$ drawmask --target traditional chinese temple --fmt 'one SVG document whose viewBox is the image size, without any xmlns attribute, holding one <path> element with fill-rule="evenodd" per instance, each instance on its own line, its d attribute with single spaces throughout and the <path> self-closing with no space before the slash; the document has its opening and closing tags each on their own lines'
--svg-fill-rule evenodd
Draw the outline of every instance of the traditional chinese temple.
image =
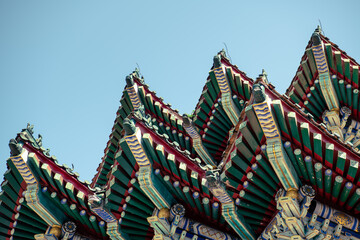
<svg viewBox="0 0 360 240">
<path fill-rule="evenodd" d="M 153 92 L 137 70 L 126 77 L 126 86 L 122 94 L 118 111 L 97 172 L 91 182 L 79 180 L 79 176 L 72 168 L 62 163 L 44 147 L 41 135 L 35 137 L 33 125 L 28 124 L 9 144 L 10 152 L 0 194 L 0 239 L 9 240 L 14 239 L 61 240 L 101 239 L 124 240 L 135 239 L 228 240 L 232 239 L 297 240 L 309 239 L 322 240 L 338 239 L 349 240 L 360 239 L 359 229 L 360 197 L 360 135 L 359 64 L 331 41 L 317 28 L 310 38 L 295 74 L 285 94 L 279 94 L 269 81 L 265 70 L 254 81 L 229 61 L 224 51 L 216 54 L 198 102 L 192 115 L 181 114 Z"/>
</svg>

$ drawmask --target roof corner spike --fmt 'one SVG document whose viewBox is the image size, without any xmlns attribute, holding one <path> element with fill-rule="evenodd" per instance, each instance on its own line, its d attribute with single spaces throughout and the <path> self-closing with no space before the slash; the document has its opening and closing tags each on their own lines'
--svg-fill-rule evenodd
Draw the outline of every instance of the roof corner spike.
<svg viewBox="0 0 360 240">
<path fill-rule="evenodd" d="M 198 133 L 193 125 L 193 124 L 189 117 L 185 114 L 183 116 L 183 127 L 192 139 L 193 141 L 193 146 L 195 150 L 203 161 L 208 165 L 215 166 L 215 164 L 213 160 L 210 155 L 206 149 L 203 145 L 201 137 L 199 133 Z"/>
<path fill-rule="evenodd" d="M 267 76 L 268 76 L 267 72 L 263 69 L 262 68 L 262 72 L 259 76 L 261 79 L 265 84 L 269 84 L 269 82 Z"/>
</svg>

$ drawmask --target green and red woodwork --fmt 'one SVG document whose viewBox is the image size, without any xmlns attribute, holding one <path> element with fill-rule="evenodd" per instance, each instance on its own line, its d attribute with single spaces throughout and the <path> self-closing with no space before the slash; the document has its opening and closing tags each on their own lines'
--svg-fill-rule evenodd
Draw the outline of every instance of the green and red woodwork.
<svg viewBox="0 0 360 240">
<path fill-rule="evenodd" d="M 269 81 L 265 70 L 254 81 L 229 61 L 224 50 L 215 55 L 212 66 L 198 102 L 192 115 L 182 115 L 150 90 L 137 69 L 126 77 L 126 84 L 109 138 L 96 174 L 91 182 L 80 180 L 74 169 L 62 164 L 43 147 L 42 137 L 35 138 L 33 126 L 29 124 L 9 143 L 10 153 L 0 192 L 0 240 L 21 239 L 55 240 L 108 239 L 126 240 L 131 239 L 215 239 L 219 240 L 234 239 L 294 240 L 307 239 L 359 239 L 360 189 L 360 135 L 359 64 L 321 33 L 318 27 L 312 35 L 295 76 L 285 94 L 280 95 Z"/>
</svg>

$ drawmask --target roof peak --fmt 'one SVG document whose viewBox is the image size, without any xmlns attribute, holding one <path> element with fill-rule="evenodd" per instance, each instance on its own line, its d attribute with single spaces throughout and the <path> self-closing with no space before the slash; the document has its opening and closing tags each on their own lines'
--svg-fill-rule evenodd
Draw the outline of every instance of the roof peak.
<svg viewBox="0 0 360 240">
<path fill-rule="evenodd" d="M 323 33 L 322 29 L 320 25 L 317 25 L 317 27 L 314 32 L 315 33 L 323 34 L 321 33 Z"/>
<path fill-rule="evenodd" d="M 127 75 L 125 79 L 128 87 L 134 85 L 134 78 L 139 80 L 140 82 L 140 83 L 144 84 L 145 82 L 144 83 L 144 78 L 140 72 L 140 70 L 137 66 L 135 69 L 135 70 L 128 75 Z"/>
</svg>

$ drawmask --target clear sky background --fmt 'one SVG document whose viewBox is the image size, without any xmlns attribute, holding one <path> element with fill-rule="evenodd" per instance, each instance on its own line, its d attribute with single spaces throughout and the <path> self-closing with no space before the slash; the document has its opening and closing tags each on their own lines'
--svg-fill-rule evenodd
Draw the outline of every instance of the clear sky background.
<svg viewBox="0 0 360 240">
<path fill-rule="evenodd" d="M 29 123 L 34 124 L 35 135 L 42 134 L 44 147 L 52 149 L 50 154 L 56 156 L 60 163 L 73 164 L 83 180 L 91 180 L 101 160 L 117 111 L 127 75 L 133 71 L 138 64 L 147 84 L 181 113 L 190 113 L 194 109 L 206 80 L 214 55 L 226 45 L 232 61 L 251 78 L 255 79 L 264 67 L 269 79 L 280 93 L 285 93 L 298 67 L 306 46 L 320 18 L 325 35 L 356 60 L 360 61 L 360 13 L 360 1 L 169 1 L 96 1 L 88 0 L 40 1 L 0 0 L 0 176 L 6 171 L 6 160 L 9 156 L 8 142 Z"/>
</svg>

